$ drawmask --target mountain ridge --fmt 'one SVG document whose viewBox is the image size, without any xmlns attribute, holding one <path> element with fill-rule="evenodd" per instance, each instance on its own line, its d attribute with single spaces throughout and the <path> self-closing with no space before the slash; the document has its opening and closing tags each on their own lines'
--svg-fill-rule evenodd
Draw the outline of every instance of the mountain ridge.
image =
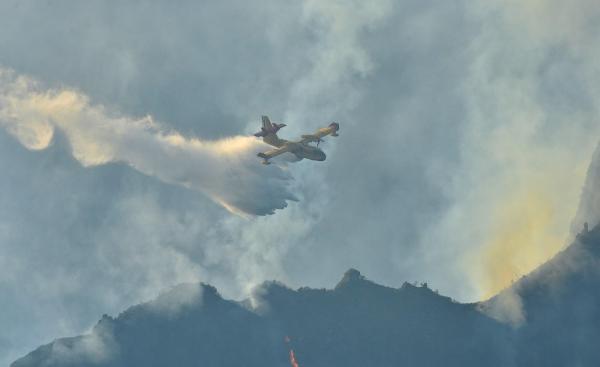
<svg viewBox="0 0 600 367">
<path fill-rule="evenodd" d="M 210 354 L 219 343 L 219 335 L 226 331 L 236 330 L 237 335 L 242 329 L 250 332 L 243 338 L 235 337 L 221 338 L 226 347 L 223 355 L 237 354 L 237 359 L 212 358 L 206 365 L 222 366 L 237 365 L 245 361 L 250 365 L 287 365 L 288 347 L 293 347 L 300 362 L 307 365 L 364 365 L 364 358 L 386 364 L 403 359 L 401 352 L 388 355 L 384 352 L 393 346 L 388 342 L 396 339 L 411 345 L 411 355 L 422 354 L 426 356 L 430 337 L 440 342 L 459 329 L 476 344 L 491 349 L 494 342 L 479 330 L 502 329 L 501 324 L 481 314 L 472 306 L 458 303 L 429 289 L 426 285 L 416 286 L 405 283 L 400 289 L 382 286 L 367 279 L 354 269 L 350 269 L 333 289 L 314 289 L 305 287 L 294 290 L 278 282 L 264 282 L 255 293 L 257 306 L 251 309 L 248 302 L 236 302 L 223 299 L 214 287 L 205 284 L 177 286 L 152 301 L 130 307 L 115 318 L 104 315 L 89 335 L 60 339 L 39 348 L 10 365 L 14 367 L 29 366 L 98 365 L 102 366 L 167 365 L 173 361 L 162 360 L 154 354 L 150 360 L 144 360 L 144 355 L 160 348 L 179 348 L 170 344 L 168 334 L 184 340 L 196 340 L 200 337 L 211 345 Z M 193 342 L 193 347 L 188 346 L 176 352 L 178 358 L 194 360 L 203 353 Z M 443 353 L 428 355 L 431 364 L 441 363 L 444 358 L 452 354 L 453 342 L 448 341 Z M 376 339 L 385 347 L 372 353 L 359 346 L 365 341 Z M 191 291 L 195 296 L 173 305 L 164 305 L 164 299 L 180 299 L 181 290 Z M 258 341 L 245 354 L 239 351 L 248 340 Z M 204 331 L 190 330 L 190 325 L 202 325 Z M 111 353 L 96 353 L 92 347 L 99 347 Z M 460 363 L 468 362 L 469 358 L 455 356 Z M 202 290 L 202 295 L 197 297 L 197 287 Z M 440 323 L 446 323 L 445 327 L 436 327 Z M 59 358 L 70 353 L 70 358 Z M 373 313 L 379 316 L 373 320 Z M 427 330 L 420 334 L 417 330 Z M 252 349 L 261 353 L 251 353 Z"/>
<path fill-rule="evenodd" d="M 50 366 L 136 366 L 195 365 L 199 361 L 208 366 L 288 366 L 289 350 L 293 349 L 299 364 L 306 366 L 390 366 L 394 365 L 449 366 L 531 366 L 598 365 L 600 355 L 591 344 L 600 337 L 600 296 L 593 292 L 600 284 L 600 225 L 579 234 L 573 243 L 535 270 L 487 301 L 463 304 L 432 290 L 424 283 L 416 285 L 405 282 L 397 289 L 372 282 L 355 269 L 349 269 L 332 289 L 299 288 L 295 290 L 278 281 L 268 281 L 256 288 L 251 299 L 236 301 L 224 299 L 215 287 L 201 283 L 182 284 L 162 293 L 155 300 L 130 307 L 115 317 L 104 315 L 88 335 L 58 339 L 39 348 L 13 363 L 11 367 Z M 501 312 L 516 313 L 509 318 Z"/>
</svg>

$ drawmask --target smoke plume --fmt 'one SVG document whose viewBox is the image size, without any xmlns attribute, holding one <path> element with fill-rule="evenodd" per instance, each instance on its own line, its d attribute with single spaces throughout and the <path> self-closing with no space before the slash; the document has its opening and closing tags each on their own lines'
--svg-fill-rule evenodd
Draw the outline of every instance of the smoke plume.
<svg viewBox="0 0 600 367">
<path fill-rule="evenodd" d="M 287 186 L 292 177 L 279 166 L 263 167 L 256 157 L 256 152 L 266 148 L 264 144 L 253 137 L 237 136 L 211 141 L 185 137 L 174 131 L 167 131 L 150 116 L 134 118 L 111 113 L 105 107 L 91 104 L 86 95 L 71 89 L 44 89 L 30 77 L 17 75 L 11 71 L 0 68 L 0 125 L 19 140 L 27 149 L 38 150 L 48 148 L 56 132 L 63 134 L 70 144 L 73 156 L 84 166 L 92 166 L 115 162 L 123 162 L 143 173 L 169 183 L 177 184 L 202 192 L 231 212 L 243 215 L 265 215 L 286 207 L 288 200 L 296 200 Z"/>
</svg>

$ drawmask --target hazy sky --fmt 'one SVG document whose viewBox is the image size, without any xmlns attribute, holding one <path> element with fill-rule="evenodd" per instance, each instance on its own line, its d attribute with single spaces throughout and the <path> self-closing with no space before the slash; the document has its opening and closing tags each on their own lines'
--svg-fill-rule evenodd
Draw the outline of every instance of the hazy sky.
<svg viewBox="0 0 600 367">
<path fill-rule="evenodd" d="M 3 0 L 0 5 L 0 321 L 0 365 L 52 339 L 84 332 L 104 313 L 115 315 L 129 305 L 154 297 L 161 290 L 186 280 L 212 283 L 227 297 L 243 299 L 254 285 L 266 279 L 278 279 L 292 286 L 332 287 L 348 267 L 356 268 L 371 279 L 394 287 L 415 279 L 459 300 L 472 301 L 489 296 L 554 254 L 567 240 L 589 162 L 600 135 L 597 102 L 600 92 L 600 9 L 595 1 L 425 1 L 421 0 L 329 1 L 183 1 L 179 2 L 111 1 L 55 1 Z M 321 144 L 328 157 L 324 163 L 307 161 L 263 168 L 254 157 L 262 144 L 246 137 L 258 129 L 262 113 L 288 125 L 280 135 L 289 139 L 335 121 L 341 123 L 340 136 Z"/>
</svg>

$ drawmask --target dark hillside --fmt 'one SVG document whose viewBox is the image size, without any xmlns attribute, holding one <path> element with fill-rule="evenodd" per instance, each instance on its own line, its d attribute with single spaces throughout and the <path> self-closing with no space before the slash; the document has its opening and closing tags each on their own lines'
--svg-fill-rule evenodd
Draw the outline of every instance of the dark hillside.
<svg viewBox="0 0 600 367">
<path fill-rule="evenodd" d="M 503 297 L 515 297 L 520 303 L 520 309 L 525 321 L 516 330 L 517 363 L 522 366 L 600 366 L 600 348 L 597 348 L 597 342 L 600 338 L 600 225 L 589 231 L 584 231 L 578 235 L 576 241 L 552 259 L 489 301 L 482 303 L 483 309 L 488 309 Z"/>
<path fill-rule="evenodd" d="M 349 270 L 334 290 L 299 289 L 295 291 L 275 282 L 265 283 L 257 292 L 260 296 L 256 309 L 249 309 L 238 303 L 222 299 L 215 289 L 209 286 L 187 285 L 178 287 L 152 302 L 132 307 L 116 318 L 103 317 L 90 335 L 58 340 L 40 348 L 14 363 L 12 367 L 35 366 L 246 366 L 288 366 L 288 348 L 293 348 L 300 364 L 306 366 L 386 366 L 407 365 L 434 366 L 505 366 L 509 355 L 509 328 L 480 313 L 472 306 L 453 302 L 450 298 L 438 295 L 424 285 L 419 287 L 407 284 L 398 289 L 381 286 L 367 280 L 356 270 Z M 199 290 L 197 300 L 174 307 L 168 303 L 170 299 L 181 300 Z"/>
<path fill-rule="evenodd" d="M 333 289 L 291 289 L 277 282 L 267 282 L 257 289 L 252 300 L 235 302 L 223 299 L 214 287 L 201 284 L 181 285 L 161 295 L 154 301 L 132 307 L 115 318 L 104 316 L 89 335 L 60 339 L 41 347 L 14 363 L 12 367 L 55 366 L 99 366 L 112 367 L 157 366 L 289 366 L 289 350 L 293 349 L 299 365 L 308 367 L 357 366 L 600 366 L 600 349 L 596 347 L 600 332 L 600 225 L 589 231 L 583 231 L 572 244 L 545 264 L 488 301 L 477 304 L 460 304 L 429 289 L 426 284 L 418 286 L 407 283 L 396 289 L 371 282 L 354 269 L 349 270 Z"/>
</svg>

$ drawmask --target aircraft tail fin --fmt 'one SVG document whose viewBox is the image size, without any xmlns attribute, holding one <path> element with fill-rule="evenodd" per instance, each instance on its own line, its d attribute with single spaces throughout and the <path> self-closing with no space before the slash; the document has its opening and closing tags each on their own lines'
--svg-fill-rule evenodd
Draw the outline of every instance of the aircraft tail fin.
<svg viewBox="0 0 600 367">
<path fill-rule="evenodd" d="M 263 129 L 268 130 L 272 129 L 273 126 L 268 116 L 263 115 L 262 118 L 262 125 Z"/>
</svg>

